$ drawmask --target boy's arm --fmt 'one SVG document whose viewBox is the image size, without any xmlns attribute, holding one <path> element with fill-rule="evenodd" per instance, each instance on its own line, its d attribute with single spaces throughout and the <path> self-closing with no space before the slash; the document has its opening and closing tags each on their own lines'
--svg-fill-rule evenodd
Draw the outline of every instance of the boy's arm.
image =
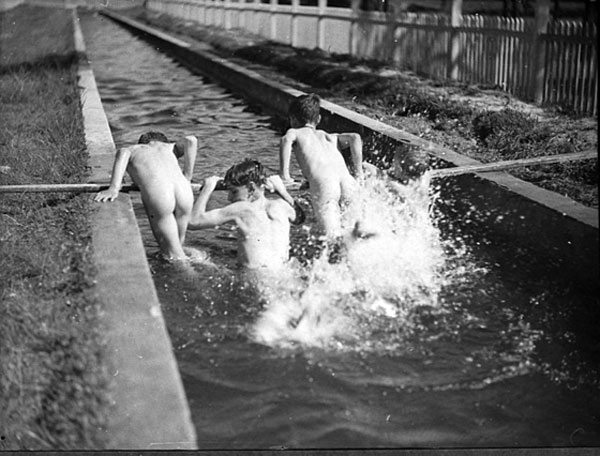
<svg viewBox="0 0 600 456">
<path fill-rule="evenodd" d="M 362 165 L 363 169 L 363 175 L 365 175 L 368 177 L 378 177 L 384 174 L 374 165 L 370 163 L 365 162 L 364 161 Z"/>
<path fill-rule="evenodd" d="M 362 165 L 363 157 L 363 150 L 362 152 L 363 145 L 362 140 L 360 135 L 356 133 L 340 133 L 337 135 L 338 139 L 338 148 L 343 149 L 350 148 L 352 162 L 353 166 L 354 174 L 357 179 L 363 179 L 363 169 Z"/>
<path fill-rule="evenodd" d="M 127 166 L 131 156 L 131 148 L 122 148 L 118 150 L 114 160 L 110 184 L 108 189 L 97 193 L 93 200 L 100 202 L 109 201 L 113 201 L 117 198 Z"/>
<path fill-rule="evenodd" d="M 193 174 L 194 167 L 197 153 L 198 145 L 198 141 L 196 137 L 192 135 L 187 136 L 178 143 L 179 147 L 183 147 L 183 156 L 184 160 L 183 173 L 186 178 L 191 181 Z"/>
<path fill-rule="evenodd" d="M 289 193 L 286 188 L 281 178 L 277 175 L 273 175 L 266 178 L 266 185 L 268 189 L 275 192 L 294 209 L 294 217 L 289 219 L 295 224 L 300 224 L 304 222 L 306 217 L 304 211 Z"/>
<path fill-rule="evenodd" d="M 289 170 L 292 148 L 293 144 L 296 139 L 296 135 L 294 129 L 289 129 L 285 135 L 281 138 L 280 145 L 279 155 L 280 161 L 280 170 L 279 174 L 284 181 L 292 181 Z"/>
<path fill-rule="evenodd" d="M 232 208 L 235 204 L 220 209 L 206 210 L 207 204 L 218 183 L 221 179 L 215 175 L 206 179 L 197 199 L 193 206 L 190 221 L 188 227 L 189 230 L 197 230 L 211 228 L 229 222 L 238 220 L 236 214 Z"/>
</svg>

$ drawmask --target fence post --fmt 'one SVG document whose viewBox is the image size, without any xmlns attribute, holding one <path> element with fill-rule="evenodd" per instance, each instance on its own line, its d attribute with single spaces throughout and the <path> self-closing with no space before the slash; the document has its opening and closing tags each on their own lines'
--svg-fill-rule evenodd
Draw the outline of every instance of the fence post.
<svg viewBox="0 0 600 456">
<path fill-rule="evenodd" d="M 251 22 L 250 27 L 248 30 L 252 33 L 259 35 L 260 29 L 259 24 L 257 19 L 258 13 L 254 6 L 258 3 L 259 3 L 259 0 L 251 0 L 250 4 L 252 9 L 252 11 L 250 15 L 251 19 Z M 211 2 L 215 2 L 217 0 L 210 0 Z"/>
<path fill-rule="evenodd" d="M 352 17 L 351 21 L 350 34 L 350 55 L 354 56 L 357 55 L 358 49 L 358 22 L 360 15 L 360 6 L 361 0 L 351 0 Z"/>
<path fill-rule="evenodd" d="M 297 28 L 298 17 L 297 17 L 299 5 L 299 0 L 291 0 L 292 13 L 290 37 L 291 45 L 293 47 L 297 47 L 298 43 L 298 35 Z"/>
<path fill-rule="evenodd" d="M 325 35 L 324 16 L 326 12 L 327 4 L 327 0 L 318 0 L 318 6 L 317 39 L 317 47 L 320 49 L 325 50 Z"/>
<path fill-rule="evenodd" d="M 396 42 L 397 44 L 396 36 L 397 28 L 397 24 L 402 13 L 404 0 L 389 0 L 389 7 L 387 12 L 389 36 L 389 40 L 387 44 L 389 47 L 386 57 L 390 62 L 394 62 L 395 60 Z"/>
<path fill-rule="evenodd" d="M 270 39 L 276 41 L 277 35 L 276 11 L 277 4 L 278 4 L 277 0 L 270 0 L 269 17 L 270 30 L 269 33 Z"/>
<path fill-rule="evenodd" d="M 224 0 L 223 6 L 224 10 L 223 9 L 224 28 L 227 30 L 231 29 L 231 0 Z"/>
<path fill-rule="evenodd" d="M 548 24 L 550 20 L 550 0 L 537 0 L 535 6 L 535 28 L 533 32 L 533 44 L 531 48 L 532 56 L 530 60 L 532 66 L 530 84 L 530 95 L 533 94 L 533 100 L 538 104 L 543 101 L 546 48 L 545 43 L 542 39 L 542 35 L 546 33 Z"/>
<path fill-rule="evenodd" d="M 447 75 L 448 78 L 454 80 L 458 79 L 458 72 L 459 68 L 458 64 L 458 60 L 460 56 L 460 39 L 459 32 L 455 29 L 460 26 L 462 22 L 462 6 L 463 0 L 452 0 L 450 15 L 450 34 L 448 42 L 448 52 Z"/>
</svg>

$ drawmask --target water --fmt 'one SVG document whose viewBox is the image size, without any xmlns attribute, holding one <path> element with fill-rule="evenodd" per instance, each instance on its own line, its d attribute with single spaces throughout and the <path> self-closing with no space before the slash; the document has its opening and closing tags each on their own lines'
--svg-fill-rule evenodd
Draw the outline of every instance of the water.
<svg viewBox="0 0 600 456">
<path fill-rule="evenodd" d="M 422 203 L 423 189 L 407 190 L 408 194 L 395 196 L 381 181 L 372 181 L 351 213 L 364 215 L 383 235 L 354 244 L 344 261 L 332 265 L 324 258 L 306 262 L 307 233 L 300 227 L 292 231 L 297 261 L 283 277 L 259 280 L 235 269 L 234 233 L 226 228 L 188 233 L 187 247 L 195 259 L 190 269 L 157 261 L 157 249 L 138 197 L 134 197 L 135 208 L 192 413 L 200 448 L 510 447 L 600 445 L 598 302 L 593 293 L 557 278 L 551 267 L 537 264 L 526 250 L 462 231 Z M 194 180 L 224 171 L 245 156 L 252 154 L 272 169 L 277 170 L 278 123 L 218 86 L 192 73 L 108 20 L 86 15 L 82 20 L 89 55 L 117 145 L 131 144 L 147 129 L 163 130 L 170 138 L 183 134 L 197 134 L 200 145 Z M 225 204 L 225 194 L 216 194 L 216 204 Z M 439 205 L 449 195 L 437 195 Z"/>
</svg>

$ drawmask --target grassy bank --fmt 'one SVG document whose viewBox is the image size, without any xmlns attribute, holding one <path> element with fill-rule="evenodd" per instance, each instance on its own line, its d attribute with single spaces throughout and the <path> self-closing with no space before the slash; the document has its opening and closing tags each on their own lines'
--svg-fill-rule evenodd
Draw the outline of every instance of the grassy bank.
<svg viewBox="0 0 600 456">
<path fill-rule="evenodd" d="M 526 104 L 495 88 L 469 86 L 448 81 L 431 81 L 407 72 L 401 72 L 380 62 L 360 60 L 347 55 L 330 54 L 320 50 L 297 49 L 269 41 L 240 30 L 227 31 L 216 27 L 207 27 L 137 8 L 127 12 L 131 17 L 174 33 L 179 33 L 209 43 L 221 55 L 251 63 L 254 71 L 302 90 L 315 92 L 331 101 L 486 163 L 496 161 L 593 150 L 597 150 L 597 119 L 579 119 L 560 112 L 557 107 L 538 108 Z M 568 196 L 588 206 L 598 207 L 598 174 L 597 159 L 565 164 L 540 166 L 511 170 L 512 174 L 545 188 Z"/>
<path fill-rule="evenodd" d="M 108 375 L 104 357 L 102 334 L 98 318 L 100 310 L 89 291 L 95 274 L 91 258 L 91 230 L 88 220 L 92 208 L 89 195 L 47 194 L 2 195 L 0 199 L 0 397 L 0 450 L 42 450 L 104 448 L 102 430 L 108 405 Z M 77 61 L 74 53 L 72 20 L 70 11 L 48 8 L 20 7 L 0 14 L 0 106 L 0 184 L 72 183 L 85 181 L 87 159 L 77 84 Z"/>
</svg>

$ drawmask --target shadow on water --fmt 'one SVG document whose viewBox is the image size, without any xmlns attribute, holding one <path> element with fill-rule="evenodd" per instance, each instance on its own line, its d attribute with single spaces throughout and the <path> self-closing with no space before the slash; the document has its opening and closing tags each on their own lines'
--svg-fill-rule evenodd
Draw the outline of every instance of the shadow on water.
<svg viewBox="0 0 600 456">
<path fill-rule="evenodd" d="M 293 261 L 288 270 L 268 279 L 255 277 L 237 269 L 235 232 L 227 227 L 188 233 L 185 246 L 192 259 L 186 264 L 170 264 L 157 261 L 157 249 L 137 193 L 131 193 L 157 290 L 172 340 L 196 428 L 199 448 L 291 448 L 587 446 L 600 445 L 598 383 L 599 374 L 598 305 L 595 294 L 558 279 L 555 267 L 537 263 L 528 251 L 471 230 L 467 222 L 449 218 L 440 209 L 452 195 L 440 194 L 436 187 L 391 188 L 384 180 L 370 180 L 345 218 L 349 230 L 357 216 L 380 235 L 350 244 L 342 260 L 332 264 L 322 246 L 312 242 L 304 226 L 292 230 Z M 256 157 L 274 172 L 278 169 L 277 147 L 284 124 L 247 105 L 210 81 L 193 75 L 176 63 L 105 19 L 86 15 L 82 20 L 88 50 L 117 146 L 135 142 L 147 129 L 162 130 L 170 137 L 195 133 L 200 143 L 194 181 L 223 172 L 246 155 Z M 211 204 L 226 205 L 226 194 L 216 192 Z"/>
</svg>

